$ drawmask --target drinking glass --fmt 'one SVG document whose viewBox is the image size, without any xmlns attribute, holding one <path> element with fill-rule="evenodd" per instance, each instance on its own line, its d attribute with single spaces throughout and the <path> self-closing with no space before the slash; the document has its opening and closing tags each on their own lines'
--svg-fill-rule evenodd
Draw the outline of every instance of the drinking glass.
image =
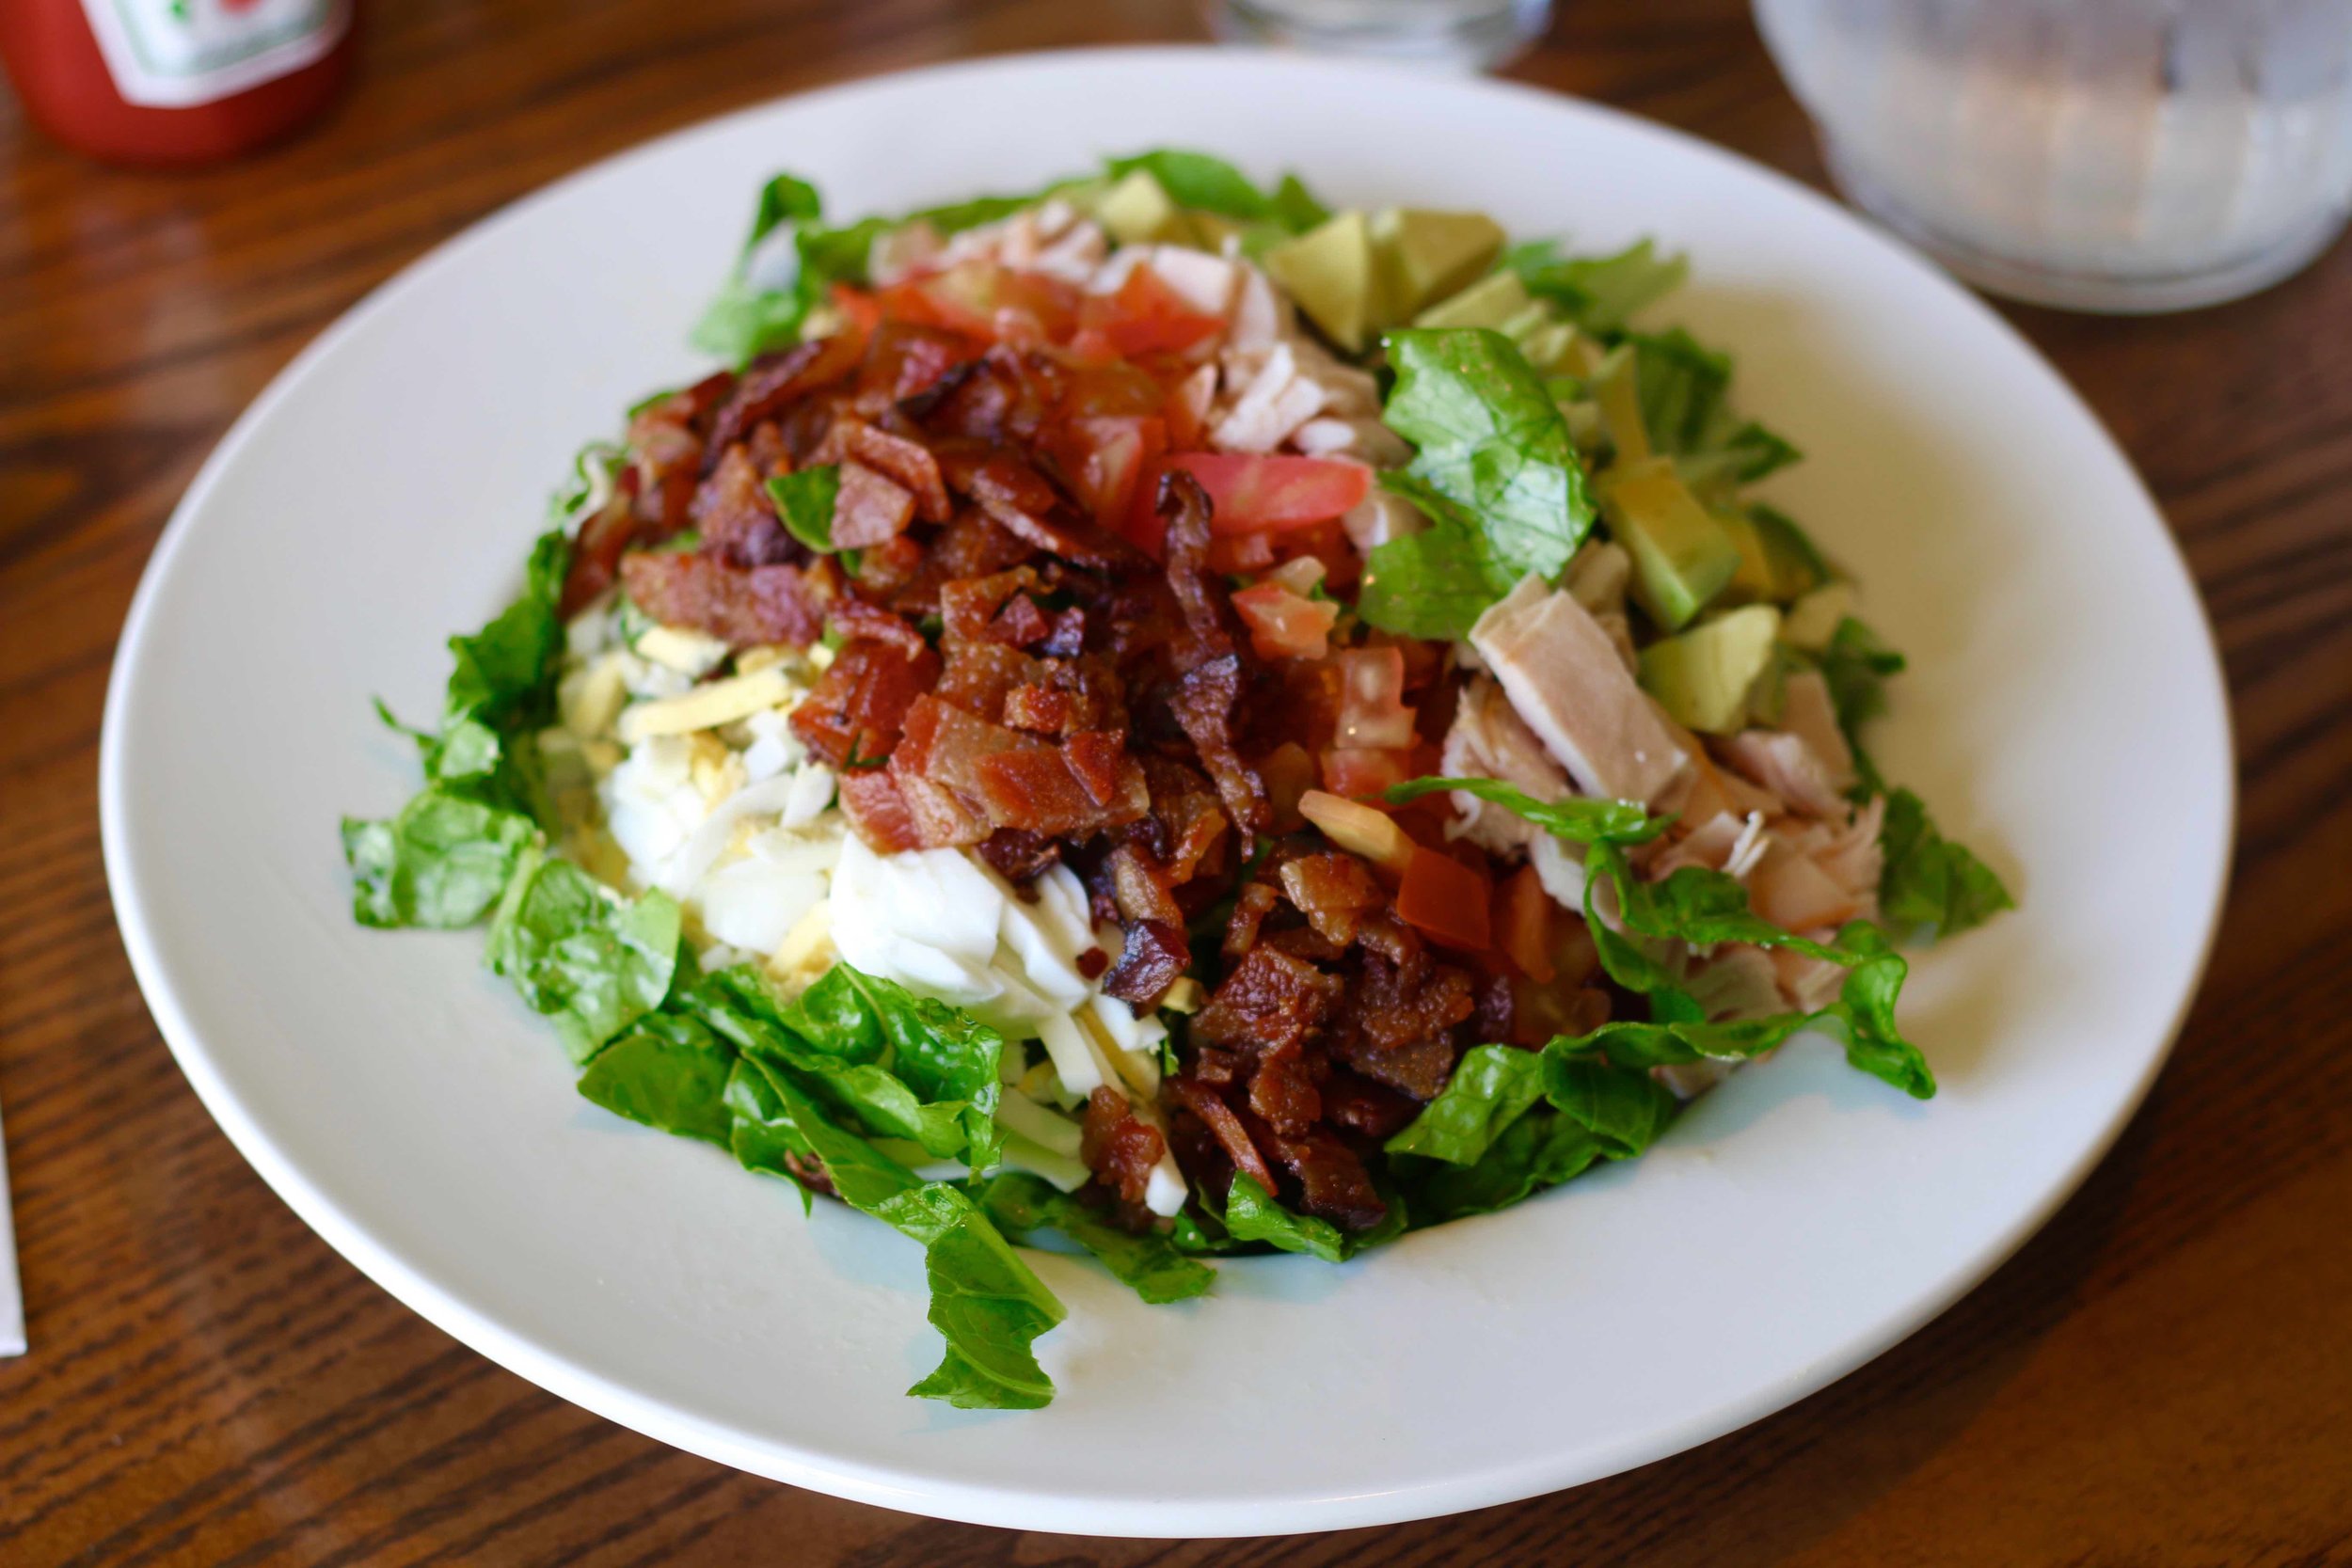
<svg viewBox="0 0 2352 1568">
<path fill-rule="evenodd" d="M 1224 40 L 1470 70 L 1491 69 L 1514 56 L 1545 29 L 1552 0 L 1207 0 L 1203 7 L 1217 36 Z"/>
<path fill-rule="evenodd" d="M 2249 294 L 2296 271 L 2328 246 L 2352 213 L 2352 0 L 1755 0 L 1759 27 L 1784 76 L 1815 120 L 1832 174 L 1850 198 L 1986 290 L 2035 302 L 2118 313 L 2187 309 Z"/>
</svg>

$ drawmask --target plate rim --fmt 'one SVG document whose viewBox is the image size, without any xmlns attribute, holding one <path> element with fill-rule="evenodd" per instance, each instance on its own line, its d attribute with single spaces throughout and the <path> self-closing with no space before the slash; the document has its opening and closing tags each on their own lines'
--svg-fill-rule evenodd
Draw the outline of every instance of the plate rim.
<svg viewBox="0 0 2352 1568">
<path fill-rule="evenodd" d="M 1139 45 L 1020 52 L 863 73 L 728 110 L 617 150 L 513 198 L 418 255 L 339 313 L 280 369 L 223 433 L 175 506 L 143 568 L 111 661 L 99 742 L 99 814 L 105 880 L 135 982 L 171 1054 L 209 1115 L 264 1182 L 321 1240 L 405 1307 L 500 1366 L 594 1414 L 675 1448 L 769 1479 L 899 1512 L 972 1524 L 1052 1532 L 1171 1538 L 1295 1533 L 1406 1522 L 1506 1503 L 1596 1481 L 1679 1453 L 1781 1411 L 1862 1367 L 1941 1315 L 2006 1262 L 2074 1196 L 2137 1113 L 2175 1046 L 2209 969 L 2228 895 L 2238 827 L 2237 747 L 2221 652 L 2209 610 L 2180 542 L 2127 451 L 2066 376 L 2010 321 L 1887 230 L 1780 170 L 1682 130 L 1610 105 L 1519 82 L 1488 79 L 1454 84 L 1600 123 L 1770 184 L 1852 231 L 2002 337 L 2045 374 L 2126 477 L 2166 547 L 2203 639 L 2204 696 L 2223 744 L 2213 768 L 2218 805 L 2204 874 L 2210 893 L 2193 963 L 2184 969 L 2158 1041 L 2106 1120 L 2034 1203 L 2025 1206 L 1940 1283 L 1830 1356 L 1796 1368 L 1751 1396 L 1613 1446 L 1601 1465 L 1542 1457 L 1377 1493 L 1166 1505 L 1144 1491 L 1084 1496 L 973 1482 L 852 1461 L 772 1437 L 746 1438 L 735 1429 L 646 1399 L 496 1323 L 348 1218 L 275 1143 L 232 1092 L 171 984 L 133 864 L 123 754 L 141 656 L 164 583 L 195 535 L 211 496 L 256 430 L 367 322 L 540 205 L 625 165 L 783 107 L 845 98 L 915 76 L 936 79 L 1100 64 L 1213 63 L 1233 71 L 1423 79 L 1402 67 L 1323 58 L 1240 53 L 1212 45 Z"/>
</svg>

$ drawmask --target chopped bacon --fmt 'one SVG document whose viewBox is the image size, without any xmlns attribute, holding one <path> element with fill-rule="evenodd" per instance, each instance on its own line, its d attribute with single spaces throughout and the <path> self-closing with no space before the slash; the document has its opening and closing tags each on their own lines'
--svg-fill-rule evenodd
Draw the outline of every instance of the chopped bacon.
<svg viewBox="0 0 2352 1568">
<path fill-rule="evenodd" d="M 1345 1069 L 1333 1067 L 1320 1089 L 1325 1120 L 1383 1142 L 1411 1122 L 1421 1112 L 1421 1103 L 1403 1094 Z"/>
<path fill-rule="evenodd" d="M 780 643 L 804 647 L 819 635 L 835 578 L 828 565 L 816 572 L 787 563 L 739 568 L 712 555 L 638 552 L 621 557 L 620 577 L 631 600 L 659 624 L 699 629 L 736 647 Z"/>
<path fill-rule="evenodd" d="M 925 522 L 946 523 L 953 509 L 937 460 L 929 449 L 917 441 L 860 421 L 842 420 L 849 428 L 847 452 L 862 465 L 892 481 L 914 498 L 918 515 Z"/>
<path fill-rule="evenodd" d="M 1263 1157 L 1237 1116 L 1215 1089 L 1201 1083 L 1181 1078 L 1169 1082 L 1170 1094 L 1200 1117 L 1238 1173 L 1248 1175 L 1270 1194 L 1276 1190 L 1276 1180 Z"/>
<path fill-rule="evenodd" d="M 1387 1216 L 1387 1206 L 1376 1192 L 1360 1159 L 1333 1134 L 1317 1127 L 1295 1136 L 1279 1136 L 1274 1140 L 1277 1155 L 1301 1184 L 1301 1208 L 1351 1231 L 1369 1230 Z"/>
<path fill-rule="evenodd" d="M 736 565 L 761 566 L 804 559 L 809 552 L 787 533 L 765 487 L 764 477 L 747 447 L 739 442 L 727 448 L 707 478 L 698 487 L 689 507 L 690 519 L 702 535 L 704 548 Z"/>
<path fill-rule="evenodd" d="M 1152 1170 L 1167 1149 L 1160 1131 L 1136 1117 L 1126 1098 L 1109 1086 L 1096 1086 L 1089 1101 L 1081 1126 L 1081 1160 L 1089 1171 L 1130 1204 L 1142 1202 Z"/>
<path fill-rule="evenodd" d="M 840 549 L 865 549 L 895 538 L 907 528 L 914 516 L 915 499 L 910 491 L 854 459 L 841 463 L 831 527 L 831 542 Z"/>
<path fill-rule="evenodd" d="M 1338 1004 L 1345 989 L 1338 978 L 1303 960 L 1261 944 L 1251 948 L 1225 976 L 1193 1022 L 1193 1036 L 1210 1044 L 1267 1050 L 1305 1037 Z"/>
<path fill-rule="evenodd" d="M 926 842 L 897 780 L 884 769 L 869 769 L 842 774 L 839 784 L 842 807 L 855 831 L 878 851 L 891 853 L 926 847 Z"/>
<path fill-rule="evenodd" d="M 806 394 L 840 381 L 856 369 L 864 356 L 864 344 L 855 333 L 807 341 L 755 359 L 739 376 L 730 395 L 716 412 L 707 450 L 720 452 L 744 436 L 755 425 L 775 418 Z"/>
<path fill-rule="evenodd" d="M 833 606 L 828 616 L 828 626 L 846 644 L 865 640 L 891 644 L 909 659 L 919 658 L 929 648 L 920 632 L 900 616 L 856 597 L 845 596 Z"/>
<path fill-rule="evenodd" d="M 1057 835 L 1083 837 L 1142 816 L 1150 804 L 1141 767 L 1125 757 L 1109 800 L 1098 799 L 1070 764 L 1062 750 L 1038 737 L 996 724 L 926 694 L 915 699 L 905 717 L 905 738 L 892 757 L 893 772 L 922 777 L 948 791 L 992 829 L 1007 827 Z"/>
<path fill-rule="evenodd" d="M 1315 1083 L 1313 1069 L 1320 1064 L 1320 1056 L 1310 1056 L 1304 1038 L 1287 1040 L 1263 1053 L 1249 1083 L 1250 1109 L 1279 1133 L 1290 1137 L 1305 1133 L 1323 1114 L 1322 1101 Z"/>
<path fill-rule="evenodd" d="M 1034 891 L 1025 885 L 1061 860 L 1062 842 L 1053 836 L 1012 828 L 998 829 L 977 846 L 977 852 L 995 870 L 1027 897 L 1034 899 Z M 1089 949 L 1097 959 L 1107 962 L 1099 950 Z M 1083 972 L 1085 955 L 1081 955 L 1079 966 Z"/>
<path fill-rule="evenodd" d="M 1123 952 L 1103 977 L 1104 991 L 1144 1011 L 1157 1006 L 1192 960 L 1183 927 L 1161 921 L 1145 919 L 1128 926 Z"/>
<path fill-rule="evenodd" d="M 580 522 L 559 604 L 559 615 L 567 620 L 602 595 L 615 580 L 623 553 L 642 528 L 633 504 L 636 469 L 624 470 L 603 507 Z"/>
<path fill-rule="evenodd" d="M 1278 871 L 1283 892 L 1320 935 L 1342 946 L 1351 943 L 1363 915 L 1387 904 L 1387 895 L 1359 859 L 1343 853 L 1307 854 L 1285 860 Z"/>
<path fill-rule="evenodd" d="M 914 652 L 880 640 L 860 640 L 846 643 L 811 692 L 793 711 L 789 722 L 796 736 L 820 760 L 838 771 L 875 768 L 894 752 L 912 707 L 936 679 L 941 661 L 927 646 Z"/>
</svg>

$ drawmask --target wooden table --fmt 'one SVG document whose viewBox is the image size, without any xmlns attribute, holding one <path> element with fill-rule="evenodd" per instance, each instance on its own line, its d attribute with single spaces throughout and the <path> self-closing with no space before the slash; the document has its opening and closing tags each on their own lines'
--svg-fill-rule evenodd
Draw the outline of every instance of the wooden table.
<svg viewBox="0 0 2352 1568">
<path fill-rule="evenodd" d="M 2246 793 L 2236 885 L 2201 1003 L 2150 1103 L 2080 1195 L 1992 1281 L 1899 1349 L 1799 1406 L 1688 1454 L 1566 1494 L 1447 1521 L 1289 1542 L 1182 1546 L 1035 1538 L 924 1521 L 790 1490 L 671 1450 L 547 1396 L 426 1325 L 331 1253 L 266 1190 L 211 1123 L 168 1058 L 128 974 L 103 881 L 94 797 L 96 736 L 112 647 L 138 574 L 170 507 L 234 414 L 334 314 L 443 237 L 541 182 L 655 133 L 816 83 L 968 54 L 1197 33 L 1175 0 L 407 0 L 374 6 L 357 90 L 306 139 L 240 166 L 171 179 L 99 170 L 54 149 L 0 103 L 0 1076 L 33 1352 L 0 1368 L 0 1563 L 1602 1563 L 2313 1564 L 2352 1561 L 2352 245 L 2263 298 L 2185 318 L 2122 322 L 2011 311 L 2112 425 L 2152 483 L 2193 562 L 2227 651 Z M 1566 0 L 1552 39 L 1514 73 L 1680 125 L 1820 183 L 1819 157 L 1737 0 Z"/>
</svg>

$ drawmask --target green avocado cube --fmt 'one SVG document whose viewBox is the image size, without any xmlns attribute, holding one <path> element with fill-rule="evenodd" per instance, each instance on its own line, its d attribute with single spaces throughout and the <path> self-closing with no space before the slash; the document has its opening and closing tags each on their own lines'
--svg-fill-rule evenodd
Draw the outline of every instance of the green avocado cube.
<svg viewBox="0 0 2352 1568">
<path fill-rule="evenodd" d="M 1371 221 L 1370 233 L 1379 264 L 1386 313 L 1391 320 L 1406 320 L 1432 304 L 1459 292 L 1486 271 L 1500 253 L 1506 238 L 1499 225 L 1482 214 L 1390 208 L 1377 212 Z"/>
<path fill-rule="evenodd" d="M 1129 173 L 1095 200 L 1093 212 L 1097 221 L 1113 239 L 1121 244 L 1145 244 L 1166 238 L 1181 224 L 1182 213 L 1150 172 L 1138 168 Z"/>
<path fill-rule="evenodd" d="M 1640 682 L 1677 722 L 1700 733 L 1730 734 L 1744 726 L 1750 713 L 1751 692 L 1772 666 L 1780 612 L 1770 606 L 1755 605 L 1738 609 L 1652 644 L 1640 655 Z"/>
<path fill-rule="evenodd" d="M 1660 626 L 1671 632 L 1684 626 L 1731 582 L 1743 562 L 1740 547 L 1722 523 L 1703 508 L 1676 473 L 1670 458 L 1656 457 L 1614 465 L 1602 487 L 1602 508 L 1613 535 L 1632 555 L 1632 596 Z"/>
<path fill-rule="evenodd" d="M 1422 310 L 1411 323 L 1419 328 L 1453 328 L 1484 327 L 1508 331 L 1506 325 L 1533 304 L 1518 275 L 1507 270 L 1491 274 Z"/>
<path fill-rule="evenodd" d="M 1327 336 L 1348 353 L 1362 352 L 1369 335 L 1381 325 L 1373 251 L 1366 220 L 1361 212 L 1345 212 L 1304 234 L 1269 248 L 1261 259 L 1261 265 Z"/>
</svg>

